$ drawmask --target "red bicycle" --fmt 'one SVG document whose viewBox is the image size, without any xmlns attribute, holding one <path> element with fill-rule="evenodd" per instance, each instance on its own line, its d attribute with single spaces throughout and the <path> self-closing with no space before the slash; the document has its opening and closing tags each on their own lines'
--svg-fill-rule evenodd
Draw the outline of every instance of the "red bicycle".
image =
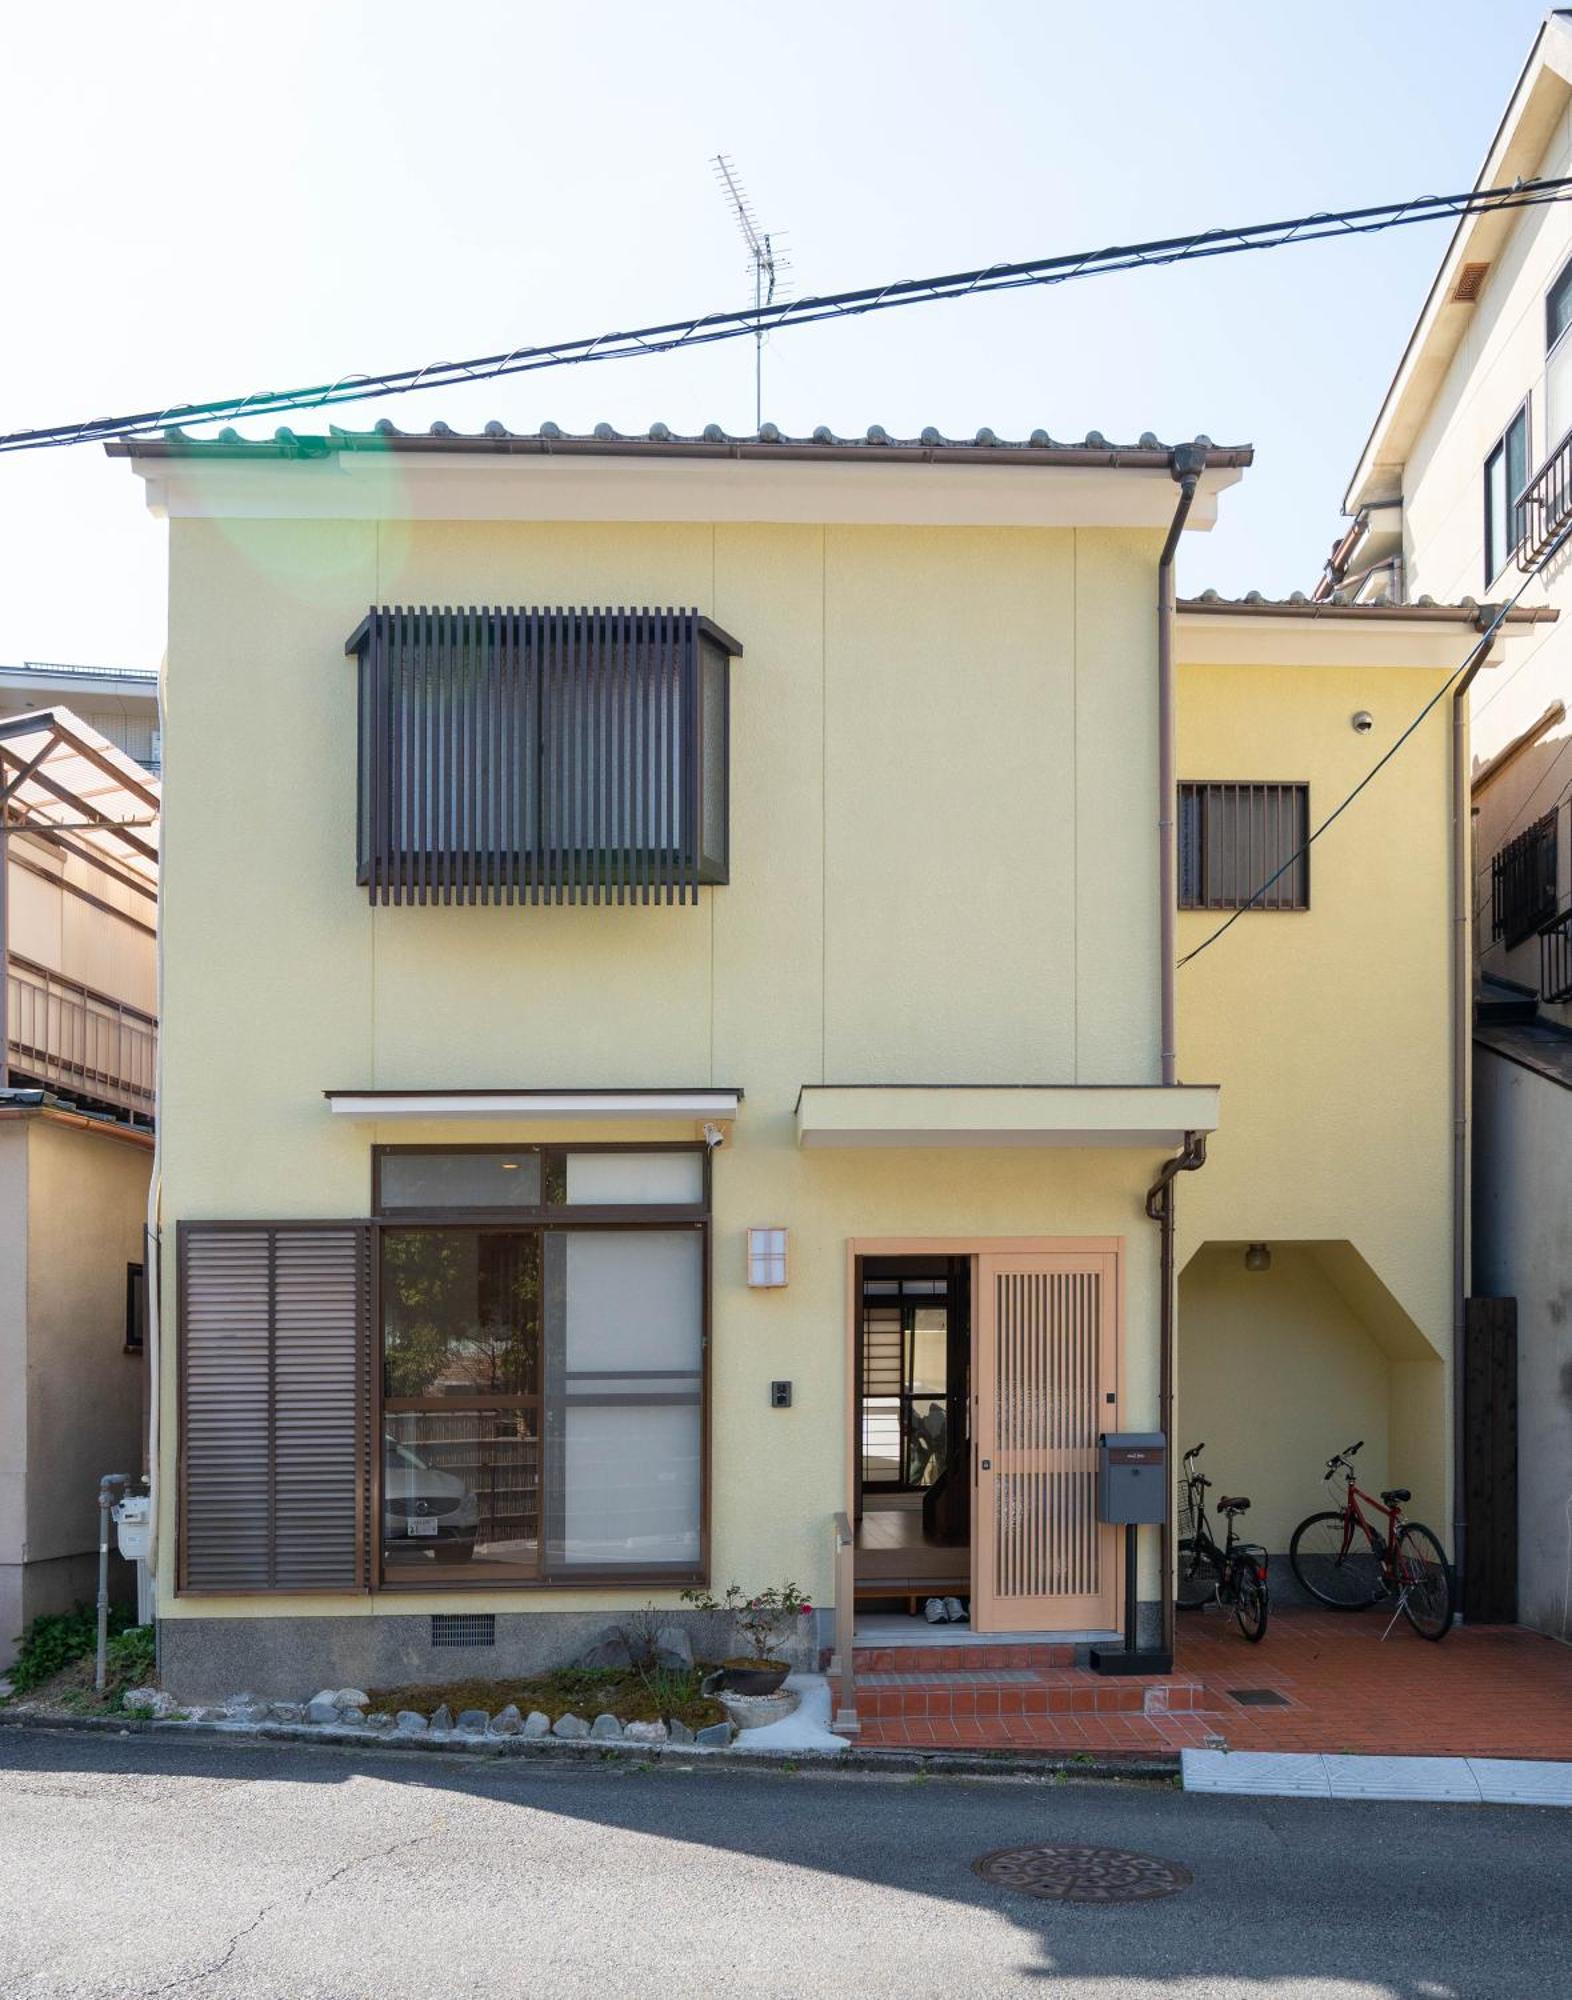
<svg viewBox="0 0 1572 2000">
<path fill-rule="evenodd" d="M 1453 1579 L 1438 1537 L 1424 1524 L 1403 1520 L 1402 1505 L 1412 1497 L 1409 1488 L 1384 1489 L 1378 1501 L 1356 1487 L 1352 1460 L 1362 1447 L 1362 1439 L 1329 1459 L 1324 1477 L 1329 1482 L 1340 1473 L 1346 1482 L 1344 1504 L 1339 1510 L 1314 1513 L 1297 1526 L 1290 1543 L 1290 1568 L 1303 1589 L 1319 1603 L 1337 1610 L 1362 1610 L 1386 1598 L 1396 1598 L 1392 1622 L 1402 1614 L 1421 1637 L 1438 1642 L 1452 1627 L 1454 1604 Z M 1384 1517 L 1384 1535 L 1371 1524 L 1365 1509 Z"/>
</svg>

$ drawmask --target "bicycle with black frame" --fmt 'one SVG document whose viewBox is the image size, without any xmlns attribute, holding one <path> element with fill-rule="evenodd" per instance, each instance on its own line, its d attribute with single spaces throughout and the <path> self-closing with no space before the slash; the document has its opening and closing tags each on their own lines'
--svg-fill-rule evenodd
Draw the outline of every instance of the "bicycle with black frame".
<svg viewBox="0 0 1572 2000">
<path fill-rule="evenodd" d="M 1207 1519 L 1205 1493 L 1212 1483 L 1195 1465 L 1205 1446 L 1202 1442 L 1186 1452 L 1183 1459 L 1184 1485 L 1177 1556 L 1176 1599 L 1182 1609 L 1197 1609 L 1213 1601 L 1232 1609 L 1242 1635 L 1257 1644 L 1266 1632 L 1270 1609 L 1267 1552 L 1262 1546 L 1237 1541 L 1237 1517 L 1250 1509 L 1250 1500 L 1243 1496 L 1221 1496 L 1216 1509 L 1227 1521 L 1226 1541 L 1219 1547 Z"/>
</svg>

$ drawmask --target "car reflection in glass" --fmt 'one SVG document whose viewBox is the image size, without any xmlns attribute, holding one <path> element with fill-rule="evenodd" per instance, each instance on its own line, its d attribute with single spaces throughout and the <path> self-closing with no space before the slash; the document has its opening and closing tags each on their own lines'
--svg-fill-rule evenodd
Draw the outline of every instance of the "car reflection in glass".
<svg viewBox="0 0 1572 2000">
<path fill-rule="evenodd" d="M 478 1505 L 475 1495 L 460 1477 L 428 1464 L 418 1453 L 390 1436 L 385 1436 L 383 1487 L 384 1538 L 389 1558 L 404 1561 L 427 1557 L 438 1562 L 468 1562 L 473 1555 L 478 1525 Z"/>
</svg>

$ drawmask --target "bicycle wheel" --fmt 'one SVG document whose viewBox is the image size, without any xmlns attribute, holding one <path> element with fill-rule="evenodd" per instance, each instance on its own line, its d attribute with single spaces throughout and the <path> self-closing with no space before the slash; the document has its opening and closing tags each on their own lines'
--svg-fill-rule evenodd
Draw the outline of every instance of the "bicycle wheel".
<svg viewBox="0 0 1572 2000">
<path fill-rule="evenodd" d="M 1319 1603 L 1337 1610 L 1361 1610 L 1375 1602 L 1382 1593 L 1381 1561 L 1364 1532 L 1356 1526 L 1351 1539 L 1347 1537 L 1346 1516 L 1341 1512 L 1321 1512 L 1306 1518 L 1294 1531 L 1290 1545 L 1290 1566 L 1301 1587 Z"/>
<path fill-rule="evenodd" d="M 1219 1579 L 1206 1548 L 1192 1537 L 1186 1537 L 1178 1542 L 1175 1584 L 1176 1602 L 1181 1609 L 1198 1609 L 1211 1602 L 1216 1597 Z"/>
<path fill-rule="evenodd" d="M 1407 1523 L 1400 1532 L 1395 1562 L 1397 1580 L 1407 1620 L 1422 1638 L 1438 1642 L 1451 1629 L 1454 1606 L 1452 1575 L 1436 1535 L 1421 1523 Z"/>
<path fill-rule="evenodd" d="M 1234 1611 L 1239 1628 L 1246 1640 L 1257 1644 L 1264 1636 L 1269 1618 L 1269 1595 L 1255 1568 L 1249 1564 L 1238 1567 L 1235 1574 L 1236 1592 Z"/>
</svg>

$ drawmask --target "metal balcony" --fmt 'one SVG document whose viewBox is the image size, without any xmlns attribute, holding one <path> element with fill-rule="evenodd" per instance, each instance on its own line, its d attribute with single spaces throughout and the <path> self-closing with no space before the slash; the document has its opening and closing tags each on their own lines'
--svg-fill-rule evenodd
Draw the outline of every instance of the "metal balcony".
<svg viewBox="0 0 1572 2000">
<path fill-rule="evenodd" d="M 151 1121 L 155 1110 L 157 1022 L 153 1016 L 13 953 L 7 963 L 7 1061 L 11 1083 L 31 1082 L 72 1096 L 91 1106 Z"/>
<path fill-rule="evenodd" d="M 1517 567 L 1525 574 L 1531 574 L 1546 558 L 1572 518 L 1572 431 L 1568 433 L 1545 460 L 1519 496 L 1514 509 Z"/>
</svg>

